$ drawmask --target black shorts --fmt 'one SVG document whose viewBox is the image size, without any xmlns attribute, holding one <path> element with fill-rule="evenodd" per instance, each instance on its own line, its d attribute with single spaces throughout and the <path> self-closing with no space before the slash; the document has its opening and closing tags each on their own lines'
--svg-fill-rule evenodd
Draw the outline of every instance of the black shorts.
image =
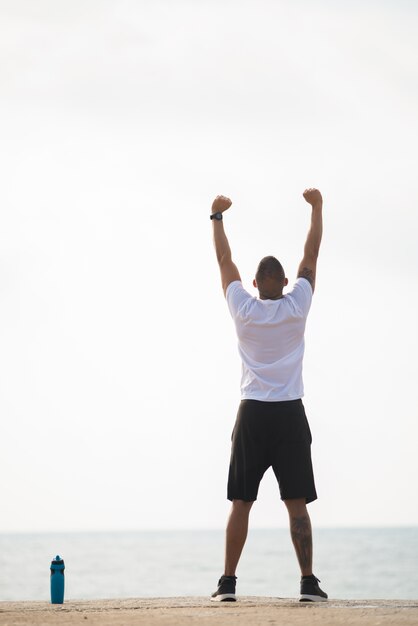
<svg viewBox="0 0 418 626">
<path fill-rule="evenodd" d="M 271 466 L 279 483 L 281 499 L 305 498 L 307 503 L 317 499 L 311 457 L 311 447 L 312 437 L 302 401 L 301 399 L 292 401 L 270 402 L 254 400 L 242 400 L 238 412 L 232 436 L 232 446 L 228 482 L 228 500 L 238 499 L 250 502 L 256 500 L 260 482 L 266 470 Z"/>
</svg>

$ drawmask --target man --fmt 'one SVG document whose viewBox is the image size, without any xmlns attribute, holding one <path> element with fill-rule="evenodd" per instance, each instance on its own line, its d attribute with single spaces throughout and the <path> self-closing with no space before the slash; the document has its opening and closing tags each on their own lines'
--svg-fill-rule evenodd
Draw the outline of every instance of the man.
<svg viewBox="0 0 418 626">
<path fill-rule="evenodd" d="M 239 351 L 242 361 L 241 401 L 233 433 L 228 482 L 228 499 L 233 502 L 226 530 L 225 570 L 211 599 L 215 601 L 235 601 L 236 568 L 247 537 L 249 513 L 257 495 L 260 482 L 266 470 L 271 466 L 279 483 L 281 497 L 288 510 L 291 536 L 301 571 L 300 601 L 326 601 L 328 596 L 320 588 L 312 570 L 312 538 L 311 525 L 306 505 L 317 498 L 311 459 L 311 434 L 301 399 L 303 395 L 302 364 L 304 349 L 304 330 L 315 286 L 317 261 L 322 235 L 322 196 L 318 189 L 311 188 L 304 191 L 303 196 L 312 208 L 311 223 L 294 287 L 288 294 L 282 294 L 288 282 L 280 262 L 273 256 L 265 257 L 260 261 L 253 284 L 258 289 L 259 298 L 252 297 L 242 286 L 239 272 L 231 257 L 231 250 L 223 227 L 223 213 L 233 204 L 229 198 L 218 195 L 212 205 L 213 238 L 225 296 L 236 327 Z"/>
</svg>

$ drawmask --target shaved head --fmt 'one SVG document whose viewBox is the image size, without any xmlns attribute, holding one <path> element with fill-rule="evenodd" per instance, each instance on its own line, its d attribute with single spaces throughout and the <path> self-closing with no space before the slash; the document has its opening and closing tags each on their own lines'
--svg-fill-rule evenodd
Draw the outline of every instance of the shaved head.
<svg viewBox="0 0 418 626">
<path fill-rule="evenodd" d="M 260 298 L 265 299 L 276 299 L 282 296 L 282 291 L 287 282 L 283 268 L 280 262 L 273 256 L 265 256 L 260 262 L 258 266 L 255 278 L 256 284 L 260 294 Z"/>
</svg>

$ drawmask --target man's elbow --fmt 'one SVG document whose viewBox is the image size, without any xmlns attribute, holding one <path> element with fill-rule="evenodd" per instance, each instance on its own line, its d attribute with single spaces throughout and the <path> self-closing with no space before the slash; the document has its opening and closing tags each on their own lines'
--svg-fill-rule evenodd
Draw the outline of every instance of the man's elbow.
<svg viewBox="0 0 418 626">
<path fill-rule="evenodd" d="M 220 268 L 224 267 L 232 261 L 231 254 L 225 253 L 223 254 L 221 254 L 217 255 L 217 260 L 220 267 Z"/>
<path fill-rule="evenodd" d="M 319 246 L 310 246 L 310 247 L 304 250 L 304 256 L 301 266 L 303 263 L 303 265 L 311 267 L 315 267 L 319 256 Z"/>
</svg>

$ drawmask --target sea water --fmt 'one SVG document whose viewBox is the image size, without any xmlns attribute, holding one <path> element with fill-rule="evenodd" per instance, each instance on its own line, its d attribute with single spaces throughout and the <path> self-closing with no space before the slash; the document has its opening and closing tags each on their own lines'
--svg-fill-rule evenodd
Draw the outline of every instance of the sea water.
<svg viewBox="0 0 418 626">
<path fill-rule="evenodd" d="M 66 600 L 138 597 L 207 596 L 214 590 L 223 567 L 224 532 L 220 530 L 46 534 L 0 534 L 0 601 L 49 600 L 49 568 L 51 560 L 58 553 L 65 559 L 65 596 Z M 321 585 L 333 599 L 418 599 L 418 527 L 413 528 L 319 529 L 314 530 L 314 572 L 322 581 Z M 288 529 L 251 529 L 238 569 L 237 594 L 292 598 L 298 596 L 300 576 Z"/>
</svg>

